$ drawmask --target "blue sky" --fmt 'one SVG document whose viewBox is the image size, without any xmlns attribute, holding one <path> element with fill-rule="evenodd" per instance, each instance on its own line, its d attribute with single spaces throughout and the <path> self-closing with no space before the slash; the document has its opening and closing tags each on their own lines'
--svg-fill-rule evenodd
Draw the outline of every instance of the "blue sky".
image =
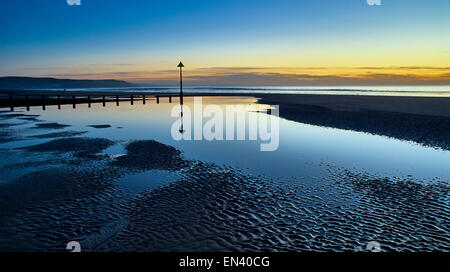
<svg viewBox="0 0 450 272">
<path fill-rule="evenodd" d="M 233 1 L 167 1 L 81 0 L 82 6 L 69 6 L 65 0 L 2 0 L 0 35 L 2 39 L 0 46 L 0 76 L 19 75 L 88 78 L 116 78 L 144 82 L 171 80 L 169 72 L 181 59 L 191 71 L 192 77 L 220 76 L 233 74 L 233 68 L 263 69 L 257 75 L 275 74 L 358 77 L 354 69 L 364 67 L 375 67 L 379 69 L 363 72 L 375 74 L 384 67 L 383 74 L 410 75 L 412 70 L 401 71 L 399 67 L 440 68 L 419 72 L 428 75 L 445 75 L 449 73 L 450 59 L 450 0 L 382 0 L 382 6 L 370 6 L 363 0 Z M 209 68 L 228 68 L 218 73 Z M 256 72 L 246 70 L 245 74 Z"/>
</svg>

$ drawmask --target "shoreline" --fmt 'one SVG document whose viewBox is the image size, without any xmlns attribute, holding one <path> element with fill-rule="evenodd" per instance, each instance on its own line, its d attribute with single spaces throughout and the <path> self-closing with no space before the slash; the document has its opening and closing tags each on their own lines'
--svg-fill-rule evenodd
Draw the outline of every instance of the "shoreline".
<svg viewBox="0 0 450 272">
<path fill-rule="evenodd" d="M 361 132 L 390 137 L 402 140 L 412 141 L 422 145 L 445 150 L 450 150 L 450 98 L 413 97 L 361 96 L 309 95 L 261 95 L 258 102 L 263 104 L 280 105 L 280 117 L 293 121 L 314 125 Z"/>
<path fill-rule="evenodd" d="M 221 93 L 185 93 L 184 97 L 201 96 L 254 97 L 258 99 L 259 104 L 280 105 L 280 117 L 293 121 L 313 125 L 369 133 L 408 141 L 412 141 L 422 145 L 445 150 L 450 150 L 450 97 L 383 96 L 357 95 L 289 94 Z M 11 107 L 11 99 L 4 91 L 0 97 L 0 108 L 10 108 L 25 106 L 37 106 L 42 105 L 41 95 L 49 96 L 44 100 L 46 105 L 81 103 L 91 103 L 111 102 L 119 96 L 121 101 L 141 100 L 144 94 L 149 100 L 161 97 L 178 97 L 178 94 L 163 92 L 159 93 L 131 92 L 53 91 L 17 91 L 13 95 L 20 99 L 16 99 Z M 24 99 L 27 95 L 31 96 L 29 100 Z M 88 101 L 87 96 L 91 96 L 92 100 Z M 63 98 L 57 99 L 58 94 Z"/>
</svg>

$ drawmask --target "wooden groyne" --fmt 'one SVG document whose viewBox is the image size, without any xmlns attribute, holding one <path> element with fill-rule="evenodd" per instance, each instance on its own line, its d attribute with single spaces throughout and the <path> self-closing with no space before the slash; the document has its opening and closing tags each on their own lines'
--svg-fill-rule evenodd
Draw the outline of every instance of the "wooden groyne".
<svg viewBox="0 0 450 272">
<path fill-rule="evenodd" d="M 159 103 L 159 99 L 167 97 L 170 104 L 172 101 L 172 96 L 179 96 L 174 93 L 160 92 L 156 93 L 142 92 L 100 91 L 85 91 L 63 90 L 0 90 L 0 107 L 9 107 L 12 111 L 16 107 L 21 107 L 26 106 L 28 110 L 30 106 L 43 106 L 45 110 L 45 105 L 58 105 L 59 109 L 61 105 L 72 104 L 75 109 L 76 104 L 88 103 L 89 107 L 91 103 L 103 103 L 104 107 L 106 102 L 116 102 L 116 106 L 122 101 L 128 101 L 133 105 L 136 100 L 141 100 L 144 105 L 148 99 L 156 99 L 156 102 Z"/>
</svg>

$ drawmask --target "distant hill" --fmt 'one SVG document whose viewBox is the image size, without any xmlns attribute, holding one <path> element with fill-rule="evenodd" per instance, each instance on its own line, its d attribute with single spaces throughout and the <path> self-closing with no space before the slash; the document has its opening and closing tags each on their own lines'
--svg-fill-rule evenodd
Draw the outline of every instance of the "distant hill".
<svg viewBox="0 0 450 272">
<path fill-rule="evenodd" d="M 119 87 L 130 87 L 134 86 L 134 85 L 125 81 L 115 80 L 77 80 L 67 79 L 45 78 L 23 77 L 0 77 L 0 89 L 35 89 L 33 88 L 43 89 L 47 88 L 52 89 L 77 88 L 96 88 Z"/>
</svg>

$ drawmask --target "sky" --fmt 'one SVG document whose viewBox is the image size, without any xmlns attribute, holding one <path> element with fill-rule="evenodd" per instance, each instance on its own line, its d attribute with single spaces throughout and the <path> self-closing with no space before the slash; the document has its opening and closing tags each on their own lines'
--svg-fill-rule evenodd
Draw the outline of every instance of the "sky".
<svg viewBox="0 0 450 272">
<path fill-rule="evenodd" d="M 381 0 L 381 5 L 368 5 L 366 0 L 244 0 L 172 0 L 168 1 L 132 0 L 81 0 L 81 5 L 68 5 L 67 0 L 2 0 L 0 4 L 0 76 L 27 76 L 84 79 L 118 79 L 145 85 L 176 85 L 178 75 L 176 66 L 180 60 L 184 63 L 185 83 L 194 86 L 217 85 L 297 85 L 301 86 L 332 85 L 450 85 L 450 0 Z"/>
</svg>

